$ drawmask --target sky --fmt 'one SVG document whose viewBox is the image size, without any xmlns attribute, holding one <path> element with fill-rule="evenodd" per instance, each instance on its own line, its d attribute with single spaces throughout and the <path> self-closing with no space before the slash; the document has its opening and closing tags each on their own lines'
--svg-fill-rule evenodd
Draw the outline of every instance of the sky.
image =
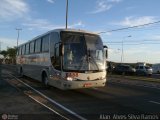
<svg viewBox="0 0 160 120">
<path fill-rule="evenodd" d="M 123 57 L 122 62 L 133 63 L 139 62 L 156 63 L 160 63 L 160 23 L 123 30 L 109 32 L 109 31 L 118 29 L 123 28 L 146 24 L 156 22 L 160 20 L 159 5 L 160 7 L 160 0 L 69 0 L 68 25 L 69 28 L 77 29 L 81 29 L 93 32 L 101 33 L 100 35 L 102 39 L 104 44 L 108 46 L 109 55 L 108 57 L 108 61 L 121 62 L 121 55 Z M 19 40 L 19 44 L 23 43 L 41 34 L 54 29 L 61 28 L 65 28 L 66 0 L 0 0 L 0 36 L 1 50 L 4 50 L 8 47 L 12 47 L 16 46 L 17 42 L 17 32 L 16 28 L 21 28 L 20 33 Z M 123 56 L 122 54 L 122 48 L 123 50 Z"/>
</svg>

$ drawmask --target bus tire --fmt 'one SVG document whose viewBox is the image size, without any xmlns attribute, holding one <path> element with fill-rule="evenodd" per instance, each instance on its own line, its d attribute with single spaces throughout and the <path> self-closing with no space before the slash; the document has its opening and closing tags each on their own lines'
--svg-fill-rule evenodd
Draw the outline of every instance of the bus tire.
<svg viewBox="0 0 160 120">
<path fill-rule="evenodd" d="M 48 78 L 47 74 L 44 72 L 42 74 L 42 80 L 43 84 L 47 87 L 49 87 Z"/>
<path fill-rule="evenodd" d="M 122 74 L 124 77 L 126 73 L 124 72 L 122 72 Z"/>
<path fill-rule="evenodd" d="M 19 77 L 23 77 L 24 76 L 22 67 L 20 67 L 19 72 Z"/>
</svg>

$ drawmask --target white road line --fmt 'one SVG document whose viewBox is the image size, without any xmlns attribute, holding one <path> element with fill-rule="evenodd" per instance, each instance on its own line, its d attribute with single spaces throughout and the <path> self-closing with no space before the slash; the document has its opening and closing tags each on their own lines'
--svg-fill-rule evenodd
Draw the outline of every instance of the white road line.
<svg viewBox="0 0 160 120">
<path fill-rule="evenodd" d="M 12 76 L 20 82 L 24 84 L 26 86 L 35 91 L 35 92 L 39 94 L 54 104 L 55 104 L 62 109 L 73 115 L 78 118 L 82 120 L 87 120 L 87 119 L 81 116 L 67 108 L 55 101 L 45 95 L 39 91 L 29 85 L 17 78 L 11 74 L 8 74 Z"/>
<path fill-rule="evenodd" d="M 50 110 L 63 118 L 67 119 L 65 120 L 71 120 L 62 115 L 57 112 L 51 108 L 41 102 L 37 100 L 33 97 L 32 96 L 25 93 L 26 95 L 38 103 Z"/>
<path fill-rule="evenodd" d="M 149 101 L 150 103 L 159 104 L 160 106 L 160 103 L 155 101 Z"/>
</svg>

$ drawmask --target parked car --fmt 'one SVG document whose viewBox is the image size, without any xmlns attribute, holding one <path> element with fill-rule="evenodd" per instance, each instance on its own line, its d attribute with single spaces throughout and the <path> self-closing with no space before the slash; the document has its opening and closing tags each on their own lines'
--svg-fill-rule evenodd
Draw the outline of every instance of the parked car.
<svg viewBox="0 0 160 120">
<path fill-rule="evenodd" d="M 136 66 L 136 74 L 139 75 L 152 75 L 153 70 L 152 69 L 151 67 L 147 66 Z"/>
<path fill-rule="evenodd" d="M 158 64 L 154 64 L 152 65 L 153 73 L 158 74 L 160 74 L 160 63 L 156 63 Z"/>
<path fill-rule="evenodd" d="M 120 74 L 124 74 L 122 75 L 127 74 L 131 74 L 129 75 L 133 74 L 131 75 L 135 74 L 136 70 L 132 67 L 129 65 L 117 65 L 114 70 L 114 73 Z"/>
<path fill-rule="evenodd" d="M 108 73 L 112 73 L 115 67 L 113 64 L 109 63 L 108 64 L 106 69 Z"/>
</svg>

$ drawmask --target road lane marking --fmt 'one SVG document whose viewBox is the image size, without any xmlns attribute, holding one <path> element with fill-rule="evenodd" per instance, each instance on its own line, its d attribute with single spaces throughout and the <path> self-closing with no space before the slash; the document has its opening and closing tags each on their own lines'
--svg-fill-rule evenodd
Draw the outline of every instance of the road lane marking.
<svg viewBox="0 0 160 120">
<path fill-rule="evenodd" d="M 35 101 L 48 109 L 53 112 L 65 119 L 67 120 L 71 120 L 62 115 L 57 112 L 51 108 L 39 101 L 30 95 L 29 95 L 25 93 L 26 95 Z"/>
<path fill-rule="evenodd" d="M 60 114 L 51 108 L 39 101 L 30 95 L 24 92 L 25 96 L 26 95 L 35 101 L 48 109 L 54 113 L 58 115 L 67 120 L 70 120 L 68 118 Z M 12 83 L 11 84 L 7 78 L 6 81 L 6 82 L 13 87 L 20 91 L 23 91 L 21 89 L 17 87 Z"/>
<path fill-rule="evenodd" d="M 34 91 L 45 98 L 52 103 L 55 104 L 62 109 L 66 111 L 72 115 L 80 119 L 81 120 L 87 120 L 87 119 L 81 116 L 67 108 L 57 102 L 50 98 L 45 95 L 39 91 L 32 87 L 26 83 L 22 81 L 14 76 L 12 74 L 8 73 L 10 75 L 14 77 L 14 78 L 20 82 Z"/>
<path fill-rule="evenodd" d="M 149 101 L 150 103 L 159 104 L 160 106 L 160 103 L 155 101 Z"/>
</svg>

